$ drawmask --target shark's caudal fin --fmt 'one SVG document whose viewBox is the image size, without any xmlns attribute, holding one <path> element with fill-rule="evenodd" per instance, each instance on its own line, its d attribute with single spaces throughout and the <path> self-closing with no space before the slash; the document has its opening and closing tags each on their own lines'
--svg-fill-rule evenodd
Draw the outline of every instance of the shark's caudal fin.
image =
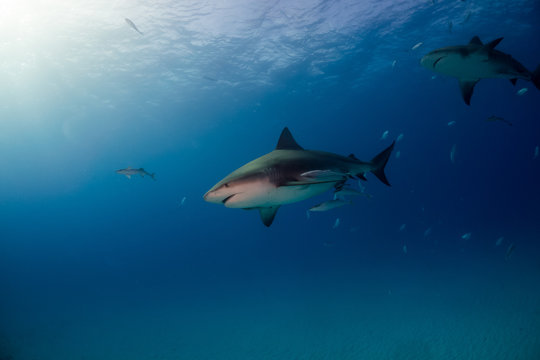
<svg viewBox="0 0 540 360">
<path fill-rule="evenodd" d="M 389 186 L 391 186 L 387 179 L 385 174 L 384 169 L 388 161 L 395 144 L 394 140 L 391 145 L 373 158 L 371 161 L 373 168 L 371 171 L 380 181 Z"/>
<path fill-rule="evenodd" d="M 474 87 L 478 81 L 479 80 L 459 80 L 459 84 L 461 91 L 463 99 L 467 105 L 470 105 L 470 100 L 472 96 L 474 88 Z"/>
<path fill-rule="evenodd" d="M 155 175 L 155 173 L 150 173 L 152 174 L 149 174 L 151 178 L 155 181 L 156 180 Z"/>
<path fill-rule="evenodd" d="M 535 86 L 536 88 L 540 90 L 540 65 L 539 65 L 532 74 L 532 76 L 531 80 Z"/>
<path fill-rule="evenodd" d="M 265 207 L 259 208 L 260 215 L 261 219 L 265 226 L 269 227 L 272 224 L 278 209 L 279 209 L 279 206 L 273 206 L 271 207 Z"/>
</svg>

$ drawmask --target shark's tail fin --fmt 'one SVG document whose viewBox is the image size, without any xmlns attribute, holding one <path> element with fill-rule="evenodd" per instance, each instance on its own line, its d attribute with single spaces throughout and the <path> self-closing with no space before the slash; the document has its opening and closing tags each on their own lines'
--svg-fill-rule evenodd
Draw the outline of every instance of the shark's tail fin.
<svg viewBox="0 0 540 360">
<path fill-rule="evenodd" d="M 536 88 L 540 90 L 540 64 L 532 74 L 532 79 L 531 79 Z"/>
<path fill-rule="evenodd" d="M 152 174 L 149 174 L 151 178 L 155 181 L 156 180 L 155 175 L 155 173 L 150 173 Z"/>
<path fill-rule="evenodd" d="M 391 186 L 387 179 L 385 174 L 384 169 L 388 161 L 395 144 L 394 140 L 393 143 L 387 148 L 377 155 L 371 160 L 371 164 L 373 165 L 373 169 L 371 171 L 380 181 L 389 186 Z"/>
</svg>

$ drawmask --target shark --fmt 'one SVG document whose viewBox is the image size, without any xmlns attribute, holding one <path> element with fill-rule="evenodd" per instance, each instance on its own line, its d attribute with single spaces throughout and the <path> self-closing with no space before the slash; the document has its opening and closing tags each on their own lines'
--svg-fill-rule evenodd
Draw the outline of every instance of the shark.
<svg viewBox="0 0 540 360">
<path fill-rule="evenodd" d="M 132 175 L 141 175 L 139 176 L 143 177 L 146 175 L 150 176 L 153 180 L 157 180 L 155 178 L 155 173 L 149 173 L 142 168 L 137 168 L 139 169 L 129 167 L 128 168 L 117 170 L 116 173 L 123 175 L 125 175 L 130 180 Z"/>
<path fill-rule="evenodd" d="M 435 72 L 454 77 L 458 79 L 463 99 L 467 105 L 470 105 L 471 97 L 473 93 L 474 87 L 479 80 L 487 78 L 501 78 L 510 80 L 514 86 L 518 78 L 532 82 L 540 90 L 540 64 L 533 73 L 510 55 L 495 49 L 495 47 L 504 39 L 501 37 L 484 44 L 478 36 L 474 36 L 467 45 L 461 45 L 445 47 L 431 51 L 421 59 L 421 65 Z"/>
<path fill-rule="evenodd" d="M 344 184 L 348 179 L 357 178 L 365 180 L 365 173 L 372 173 L 384 184 L 390 186 L 384 170 L 395 144 L 395 140 L 391 145 L 367 162 L 359 160 L 352 154 L 344 156 L 328 152 L 313 150 L 306 150 L 298 144 L 286 126 L 282 131 L 275 149 L 269 153 L 247 163 L 231 173 L 212 187 L 203 197 L 207 202 L 221 204 L 228 208 L 237 208 L 258 210 L 263 224 L 268 227 L 271 225 L 280 206 L 301 201 L 320 194 L 334 187 L 338 188 Z"/>
</svg>

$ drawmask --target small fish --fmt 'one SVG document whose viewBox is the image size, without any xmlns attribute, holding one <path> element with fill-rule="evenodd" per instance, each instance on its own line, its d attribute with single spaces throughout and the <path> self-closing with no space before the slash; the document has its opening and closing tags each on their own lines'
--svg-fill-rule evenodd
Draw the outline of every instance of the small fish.
<svg viewBox="0 0 540 360">
<path fill-rule="evenodd" d="M 431 233 L 432 232 L 432 228 L 430 227 L 428 228 L 424 231 L 424 237 L 428 237 Z"/>
<path fill-rule="evenodd" d="M 510 126 L 512 126 L 512 123 L 504 118 L 493 115 L 486 119 L 486 121 L 494 122 L 498 121 L 503 122 Z"/>
<path fill-rule="evenodd" d="M 400 153 L 401 155 L 400 151 L 397 151 L 395 156 L 397 160 L 398 159 L 400 158 Z"/>
<path fill-rule="evenodd" d="M 389 134 L 389 132 L 387 129 L 386 132 L 385 130 L 381 136 L 380 140 L 383 140 L 387 138 Z"/>
<path fill-rule="evenodd" d="M 358 180 L 358 186 L 361 192 L 365 192 L 365 188 L 366 189 L 362 182 L 362 180 Z"/>
<path fill-rule="evenodd" d="M 528 88 L 523 88 L 519 90 L 518 89 L 517 94 L 518 96 L 522 96 L 526 93 L 528 92 Z"/>
<path fill-rule="evenodd" d="M 406 226 L 405 222 L 404 224 L 401 225 L 399 229 L 400 232 L 405 230 Z"/>
<path fill-rule="evenodd" d="M 540 153 L 540 147 L 538 146 L 536 146 L 534 151 L 534 155 L 533 159 L 539 158 L 538 157 Z"/>
<path fill-rule="evenodd" d="M 180 206 L 183 206 L 186 200 L 186 199 L 185 195 L 181 200 L 180 202 Z"/>
<path fill-rule="evenodd" d="M 357 190 L 352 188 L 344 187 L 334 193 L 335 198 L 333 199 L 337 201 L 340 197 L 347 196 L 365 196 L 369 198 L 373 197 L 372 196 L 371 194 L 368 194 L 362 191 Z"/>
<path fill-rule="evenodd" d="M 450 159 L 452 163 L 455 163 L 456 146 L 456 144 L 454 144 L 451 149 L 450 154 Z"/>
<path fill-rule="evenodd" d="M 118 170 L 117 169 L 116 173 L 124 175 L 129 179 L 130 179 L 132 175 L 137 175 L 137 174 L 143 177 L 146 175 L 150 176 L 153 180 L 157 180 L 155 178 L 155 173 L 150 173 L 146 172 L 143 168 L 134 169 L 130 167 L 127 168 Z"/>
<path fill-rule="evenodd" d="M 423 42 L 419 42 L 411 48 L 411 50 L 415 50 L 419 48 L 419 47 L 423 45 Z"/>
<path fill-rule="evenodd" d="M 334 223 L 333 228 L 334 229 L 336 229 L 340 224 L 340 219 L 338 218 L 337 217 Z"/>
<path fill-rule="evenodd" d="M 466 241 L 470 240 L 470 239 L 472 235 L 472 233 L 466 233 L 460 237 L 464 240 L 468 240 Z"/>
<path fill-rule="evenodd" d="M 495 246 L 500 246 L 502 243 L 504 239 L 504 237 L 502 236 L 498 238 L 495 243 Z"/>
<path fill-rule="evenodd" d="M 407 246 L 405 245 L 403 245 L 403 249 L 402 247 L 404 253 L 407 254 Z"/>
<path fill-rule="evenodd" d="M 466 14 L 466 15 L 463 22 L 464 23 L 468 22 L 470 20 L 472 13 L 473 12 L 469 11 Z"/>
<path fill-rule="evenodd" d="M 505 256 L 505 259 L 507 262 L 513 252 L 515 248 L 515 247 L 514 243 L 511 243 L 507 249 Z"/>
<path fill-rule="evenodd" d="M 141 35 L 143 35 L 143 34 L 137 27 L 132 20 L 131 20 L 127 18 L 125 18 L 125 20 L 127 24 Z"/>
<path fill-rule="evenodd" d="M 435 80 L 437 77 L 438 76 L 434 75 L 431 77 L 431 80 Z"/>
<path fill-rule="evenodd" d="M 400 133 L 396 139 L 396 142 L 398 142 L 402 140 L 404 136 L 404 135 L 402 132 L 401 135 Z"/>
<path fill-rule="evenodd" d="M 205 75 L 201 78 L 214 82 L 217 82 L 218 80 L 218 79 Z"/>
<path fill-rule="evenodd" d="M 455 125 L 456 123 L 456 121 L 451 121 L 447 123 L 447 126 L 451 127 Z"/>
<path fill-rule="evenodd" d="M 329 200 L 314 206 L 309 209 L 309 211 L 320 212 L 326 211 L 337 208 L 342 206 L 351 204 L 353 202 L 339 199 L 335 199 L 337 200 Z"/>
<path fill-rule="evenodd" d="M 396 68 L 395 67 L 397 63 L 397 60 L 393 60 L 392 64 L 392 68 Z"/>
</svg>

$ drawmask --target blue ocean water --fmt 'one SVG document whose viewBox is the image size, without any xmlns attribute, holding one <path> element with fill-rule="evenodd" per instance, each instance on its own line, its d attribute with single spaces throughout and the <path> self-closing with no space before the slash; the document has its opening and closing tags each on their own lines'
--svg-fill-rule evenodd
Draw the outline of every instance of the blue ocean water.
<svg viewBox="0 0 540 360">
<path fill-rule="evenodd" d="M 485 42 L 504 36 L 497 49 L 513 56 L 532 72 L 540 62 L 539 2 L 535 1 L 440 0 L 432 1 L 313 0 L 273 1 L 113 1 L 23 0 L 0 3 L 0 360 L 154 359 L 540 359 L 540 157 L 534 157 L 540 142 L 540 93 L 531 82 L 487 79 L 477 83 L 470 107 L 463 103 L 456 80 L 428 71 L 418 62 L 428 51 L 448 45 L 465 44 L 476 34 Z M 203 201 L 203 194 L 232 170 L 273 150 L 285 125 L 301 146 L 369 160 L 403 133 L 385 170 L 392 186 L 386 187 L 370 174 L 363 185 L 372 197 L 356 197 L 351 205 L 307 216 L 307 209 L 332 197 L 331 193 L 281 207 L 271 228 L 264 227 L 255 211 L 230 209 Z M 130 179 L 114 172 L 130 166 L 156 173 L 156 180 L 135 176 Z M 493 114 L 512 123 L 485 121 Z M 129 17 L 142 34 L 125 23 Z"/>
</svg>

